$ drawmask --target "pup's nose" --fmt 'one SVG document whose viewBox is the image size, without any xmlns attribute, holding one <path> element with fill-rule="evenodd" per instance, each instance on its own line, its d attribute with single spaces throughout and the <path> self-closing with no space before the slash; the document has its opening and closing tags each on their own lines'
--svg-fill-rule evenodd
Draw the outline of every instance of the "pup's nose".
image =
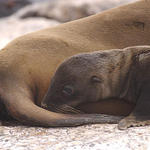
<svg viewBox="0 0 150 150">
<path fill-rule="evenodd" d="M 42 108 L 47 109 L 47 107 L 46 103 L 42 102 L 41 105 Z"/>
</svg>

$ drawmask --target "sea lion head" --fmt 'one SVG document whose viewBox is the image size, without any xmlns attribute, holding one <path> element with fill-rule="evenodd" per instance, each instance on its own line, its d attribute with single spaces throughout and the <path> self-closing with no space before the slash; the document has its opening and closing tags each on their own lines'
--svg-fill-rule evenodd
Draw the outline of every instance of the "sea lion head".
<svg viewBox="0 0 150 150">
<path fill-rule="evenodd" d="M 83 103 L 90 102 L 96 102 L 100 99 L 104 97 L 104 89 L 106 94 L 107 89 L 104 88 L 104 83 L 103 83 L 105 76 L 103 64 L 105 56 L 104 53 L 101 57 L 100 61 L 97 53 L 93 54 L 94 53 L 84 53 L 86 54 L 82 54 L 76 55 L 68 59 L 61 64 L 56 71 L 56 72 L 52 79 L 50 86 L 46 95 L 42 103 L 42 104 L 46 109 L 57 112 L 68 113 L 78 113 L 80 112 L 74 108 Z"/>
</svg>

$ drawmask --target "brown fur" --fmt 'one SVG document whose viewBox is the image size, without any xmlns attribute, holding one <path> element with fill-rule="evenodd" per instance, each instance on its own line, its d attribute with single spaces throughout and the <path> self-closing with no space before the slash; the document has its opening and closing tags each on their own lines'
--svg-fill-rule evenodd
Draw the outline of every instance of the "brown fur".
<svg viewBox="0 0 150 150">
<path fill-rule="evenodd" d="M 68 59 L 61 64 L 58 68 L 53 78 L 45 98 L 42 102 L 47 109 L 52 111 L 68 113 L 70 110 L 70 113 L 80 113 L 79 109 L 87 113 L 87 112 L 102 113 L 113 115 L 127 115 L 129 116 L 120 121 L 119 126 L 120 129 L 125 129 L 131 126 L 138 126 L 150 124 L 150 96 L 149 92 L 150 82 L 150 46 L 136 46 L 123 49 L 115 49 L 107 51 L 100 51 L 89 53 L 84 53 L 73 56 Z"/>
<path fill-rule="evenodd" d="M 0 53 L 0 90 L 1 102 L 5 105 L 7 110 L 12 117 L 15 118 L 21 122 L 29 123 L 33 125 L 52 126 L 75 125 L 85 123 L 85 119 L 89 123 L 94 121 L 93 118 L 83 116 L 73 116 L 54 113 L 40 108 L 41 102 L 48 88 L 51 79 L 57 67 L 62 61 L 68 57 L 78 53 L 93 51 L 101 49 L 123 48 L 128 46 L 149 44 L 150 34 L 150 0 L 144 0 L 110 10 L 82 19 L 60 25 L 56 27 L 50 28 L 22 36 L 9 43 Z M 100 122 L 99 116 L 94 120 Z M 70 119 L 70 122 L 67 120 Z"/>
</svg>

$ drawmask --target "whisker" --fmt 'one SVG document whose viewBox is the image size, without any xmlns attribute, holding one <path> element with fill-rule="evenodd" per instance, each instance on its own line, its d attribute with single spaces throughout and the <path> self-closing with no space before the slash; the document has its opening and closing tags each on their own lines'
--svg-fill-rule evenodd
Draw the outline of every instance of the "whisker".
<svg viewBox="0 0 150 150">
<path fill-rule="evenodd" d="M 57 113 L 62 113 L 67 114 L 68 113 L 72 113 L 76 114 L 83 113 L 83 112 L 74 108 L 70 106 L 65 104 L 59 107 L 52 103 L 48 105 L 50 106 L 47 108 L 51 111 L 53 111 Z"/>
<path fill-rule="evenodd" d="M 64 110 L 61 109 L 54 104 L 51 103 L 49 106 L 50 107 L 47 107 L 48 110 L 59 113 L 62 112 L 60 113 L 65 113 Z"/>
<path fill-rule="evenodd" d="M 65 110 L 65 111 L 74 113 L 78 114 L 79 113 L 83 113 L 81 111 L 74 108 L 70 106 L 65 104 L 65 105 L 62 106 L 61 109 Z"/>
<path fill-rule="evenodd" d="M 58 107 L 55 106 L 53 110 L 54 111 L 58 113 L 62 112 L 60 113 L 66 113 L 66 112 Z"/>
</svg>

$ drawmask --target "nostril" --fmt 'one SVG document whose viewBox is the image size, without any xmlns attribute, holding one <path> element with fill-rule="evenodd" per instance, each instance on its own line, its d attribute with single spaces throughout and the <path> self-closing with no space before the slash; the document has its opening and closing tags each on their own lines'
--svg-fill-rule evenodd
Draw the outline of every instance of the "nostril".
<svg viewBox="0 0 150 150">
<path fill-rule="evenodd" d="M 42 102 L 41 105 L 41 107 L 47 109 L 47 105 L 46 104 Z"/>
</svg>

